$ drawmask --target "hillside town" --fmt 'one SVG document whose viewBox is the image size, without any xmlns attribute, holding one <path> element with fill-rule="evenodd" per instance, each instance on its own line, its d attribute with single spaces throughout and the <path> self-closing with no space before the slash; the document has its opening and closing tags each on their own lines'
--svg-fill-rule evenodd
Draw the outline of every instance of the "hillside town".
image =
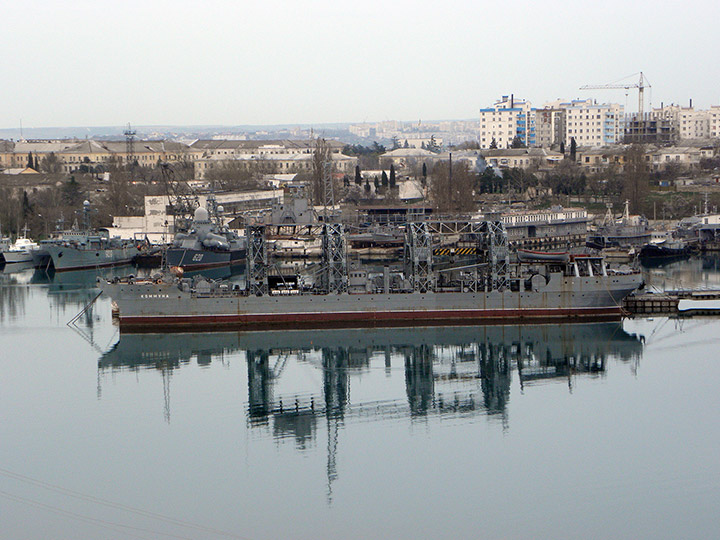
<svg viewBox="0 0 720 540">
<path fill-rule="evenodd" d="M 720 204 L 720 105 L 697 111 L 693 106 L 665 105 L 640 114 L 626 114 L 621 103 L 599 103 L 593 99 L 557 100 L 539 107 L 511 94 L 480 110 L 476 120 L 437 122 L 386 122 L 347 125 L 346 135 L 319 136 L 311 130 L 296 129 L 294 138 L 268 139 L 261 133 L 221 133 L 190 141 L 144 138 L 129 126 L 122 139 L 24 139 L 0 141 L 0 223 L 4 232 L 16 235 L 26 227 L 35 237 L 46 237 L 61 219 L 72 220 L 83 199 L 93 203 L 95 225 L 114 226 L 121 234 L 159 234 L 166 217 L 158 221 L 153 230 L 126 226 L 146 214 L 146 197 L 168 196 L 179 189 L 200 193 L 212 191 L 222 197 L 229 221 L 248 211 L 268 210 L 282 201 L 288 186 L 304 185 L 313 205 L 320 206 L 322 177 L 330 168 L 336 188 L 334 202 L 348 211 L 369 206 L 422 207 L 440 214 L 471 214 L 491 210 L 540 210 L 558 205 L 583 207 L 591 215 L 603 216 L 610 205 L 618 212 L 628 200 L 631 213 L 657 220 L 679 219 L 697 213 L 702 203 Z"/>
</svg>

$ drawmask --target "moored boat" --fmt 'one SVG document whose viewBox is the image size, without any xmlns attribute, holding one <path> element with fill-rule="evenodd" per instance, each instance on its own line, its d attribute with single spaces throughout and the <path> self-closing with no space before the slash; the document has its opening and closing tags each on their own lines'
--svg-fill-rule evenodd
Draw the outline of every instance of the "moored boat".
<svg viewBox="0 0 720 540">
<path fill-rule="evenodd" d="M 100 229 L 93 234 L 87 234 L 81 242 L 67 240 L 60 242 L 46 244 L 44 248 L 52 261 L 52 265 L 57 272 L 94 268 L 107 267 L 131 264 L 134 258 L 139 252 L 138 248 L 133 242 L 109 237 L 108 230 Z"/>
<path fill-rule="evenodd" d="M 11 239 L 8 237 L 2 235 L 2 231 L 0 226 L 0 263 L 3 263 L 5 260 L 3 254 L 3 252 L 11 246 Z"/>
<path fill-rule="evenodd" d="M 639 252 L 639 257 L 641 260 L 646 259 L 672 259 L 689 257 L 691 253 L 691 246 L 682 240 L 667 240 L 661 242 L 651 243 L 644 245 Z"/>
<path fill-rule="evenodd" d="M 391 270 L 386 266 L 381 273 L 362 268 L 344 269 L 333 262 L 343 258 L 337 252 L 325 254 L 324 269 L 314 286 L 303 285 L 303 279 L 280 276 L 268 280 L 267 270 L 254 263 L 248 271 L 245 286 L 196 278 L 126 279 L 101 283 L 102 290 L 111 296 L 116 307 L 121 331 L 202 330 L 217 328 L 323 328 L 333 326 L 455 325 L 465 323 L 509 323 L 556 320 L 617 320 L 623 315 L 622 300 L 642 284 L 642 275 L 630 269 L 620 271 L 609 269 L 601 257 L 589 255 L 570 258 L 566 261 L 536 261 L 532 263 L 510 265 L 506 242 L 498 247 L 496 237 L 486 243 L 490 248 L 476 266 L 443 269 L 439 280 L 431 270 L 431 252 L 424 247 L 429 239 L 427 235 L 406 240 L 406 266 L 401 270 Z M 324 245 L 330 246 L 339 239 L 333 236 Z M 263 261 L 260 256 L 250 260 Z"/>
<path fill-rule="evenodd" d="M 522 249 L 517 249 L 517 257 L 520 262 L 533 262 L 542 261 L 565 262 L 569 261 L 569 252 L 550 252 Z"/>
<path fill-rule="evenodd" d="M 619 219 L 615 219 L 609 206 L 607 213 L 601 225 L 595 230 L 589 233 L 586 242 L 587 247 L 595 249 L 604 249 L 610 247 L 635 247 L 639 248 L 651 240 L 651 231 L 647 219 L 643 216 L 629 214 L 629 201 L 626 201 L 623 214 Z"/>
<path fill-rule="evenodd" d="M 244 239 L 218 223 L 219 218 L 212 216 L 206 208 L 196 208 L 189 231 L 176 233 L 172 246 L 167 249 L 166 257 L 168 266 L 181 268 L 186 271 L 190 271 L 229 266 L 238 266 L 245 263 L 246 249 Z"/>
<path fill-rule="evenodd" d="M 51 265 L 57 272 L 95 268 L 109 267 L 130 264 L 139 252 L 138 246 L 134 241 L 111 237 L 107 228 L 94 229 L 90 227 L 90 203 L 86 200 L 83 204 L 83 217 L 84 227 L 80 228 L 76 221 L 70 230 L 59 230 L 53 233 L 53 238 L 41 242 L 33 261 L 36 267 L 47 268 Z"/>
<path fill-rule="evenodd" d="M 32 252 L 32 259 L 34 268 L 48 269 L 52 263 L 52 260 L 49 253 L 47 249 L 47 245 L 57 242 L 54 240 L 41 240 L 39 244 L 37 249 Z"/>
<path fill-rule="evenodd" d="M 33 252 L 38 249 L 38 244 L 25 236 L 17 238 L 15 242 L 6 249 L 2 250 L 2 254 L 6 263 L 12 263 L 31 262 L 33 259 Z"/>
</svg>

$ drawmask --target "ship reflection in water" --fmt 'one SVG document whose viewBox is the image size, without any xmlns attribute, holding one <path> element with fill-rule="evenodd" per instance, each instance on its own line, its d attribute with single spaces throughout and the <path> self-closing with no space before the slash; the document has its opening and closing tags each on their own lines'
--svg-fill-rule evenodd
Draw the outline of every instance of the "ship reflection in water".
<svg viewBox="0 0 720 540">
<path fill-rule="evenodd" d="M 313 446 L 324 424 L 327 434 L 327 497 L 332 500 L 332 483 L 337 477 L 338 434 L 347 422 L 415 420 L 438 416 L 482 416 L 499 421 L 503 429 L 508 428 L 507 408 L 514 376 L 522 389 L 542 381 L 562 381 L 572 387 L 575 376 L 603 377 L 609 359 L 637 363 L 643 351 L 642 338 L 624 331 L 621 323 L 595 323 L 591 324 L 382 329 L 190 334 L 122 334 L 117 344 L 99 359 L 99 375 L 106 371 L 156 369 L 162 371 L 166 421 L 170 422 L 170 385 L 173 371 L 194 361 L 201 367 L 209 367 L 213 361 L 228 364 L 240 358 L 247 365 L 247 387 L 246 416 L 250 431 L 258 431 L 279 440 L 293 440 L 300 451 Z M 393 384 L 392 378 L 404 378 L 404 383 Z"/>
<path fill-rule="evenodd" d="M 477 414 L 504 415 L 510 392 L 512 378 L 517 377 L 521 388 L 547 380 L 565 380 L 571 389 L 576 376 L 603 376 L 609 358 L 636 362 L 642 354 L 642 337 L 626 333 L 620 322 L 587 324 L 384 329 L 182 334 L 125 334 L 99 361 L 99 370 L 128 369 L 159 369 L 171 372 L 195 359 L 199 366 L 237 356 L 246 359 L 248 389 L 247 414 L 250 425 L 266 425 L 273 421 L 276 434 L 297 433 L 299 444 L 303 444 L 309 424 L 306 417 L 426 416 L 433 414 Z M 383 396 L 367 401 L 350 398 L 350 388 L 353 377 L 394 377 L 401 365 L 404 373 L 406 396 Z M 304 387 L 294 380 L 284 380 L 283 375 L 291 364 L 300 369 L 308 369 L 320 374 L 320 387 Z"/>
</svg>

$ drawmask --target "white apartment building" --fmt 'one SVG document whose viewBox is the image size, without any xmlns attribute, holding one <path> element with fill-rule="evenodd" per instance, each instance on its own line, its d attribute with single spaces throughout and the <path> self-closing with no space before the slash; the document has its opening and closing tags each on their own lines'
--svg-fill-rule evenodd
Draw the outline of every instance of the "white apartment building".
<svg viewBox="0 0 720 540">
<path fill-rule="evenodd" d="M 710 119 L 709 120 L 709 136 L 713 138 L 720 138 L 720 104 L 715 106 L 711 106 L 709 112 Z"/>
<path fill-rule="evenodd" d="M 529 147 L 538 147 L 549 148 L 562 142 L 567 145 L 573 137 L 579 146 L 602 146 L 621 143 L 624 135 L 623 106 L 618 104 L 599 104 L 590 99 L 566 101 L 560 100 L 545 104 L 542 109 L 532 108 L 530 102 L 523 100 L 516 100 L 512 97 L 504 96 L 493 107 L 480 110 L 480 127 L 479 140 L 481 148 L 485 149 L 489 148 L 494 138 L 498 148 L 508 148 L 517 135 Z"/>
<path fill-rule="evenodd" d="M 529 101 L 517 99 L 512 96 L 503 96 L 491 108 L 480 109 L 480 124 L 478 140 L 481 148 L 489 149 L 494 139 L 498 148 L 509 148 L 516 135 L 527 146 L 536 146 L 535 117 L 535 111 Z"/>
<path fill-rule="evenodd" d="M 684 107 L 674 104 L 672 104 L 653 109 L 651 114 L 656 118 L 660 118 L 669 120 L 676 137 L 679 140 L 713 138 L 720 138 L 720 105 L 711 106 L 709 110 L 695 110 L 692 106 Z"/>
<path fill-rule="evenodd" d="M 353 134 L 359 137 L 368 138 L 377 138 L 377 127 L 373 124 L 364 124 L 357 124 L 348 126 L 348 131 Z"/>
<path fill-rule="evenodd" d="M 678 135 L 680 140 L 689 139 L 699 139 L 708 137 L 710 133 L 710 111 L 696 110 L 692 107 L 681 107 L 678 116 Z"/>
<path fill-rule="evenodd" d="M 565 143 L 568 144 L 573 137 L 578 146 L 602 146 L 621 143 L 624 135 L 623 106 L 619 104 L 598 104 L 591 99 L 585 100 L 573 100 L 568 103 L 563 103 L 559 106 L 565 110 Z"/>
</svg>

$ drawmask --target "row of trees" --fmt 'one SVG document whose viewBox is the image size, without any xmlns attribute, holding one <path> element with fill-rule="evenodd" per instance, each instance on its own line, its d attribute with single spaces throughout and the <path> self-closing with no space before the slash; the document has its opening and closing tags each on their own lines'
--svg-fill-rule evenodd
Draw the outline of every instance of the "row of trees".
<svg viewBox="0 0 720 540">
<path fill-rule="evenodd" d="M 50 234 L 60 220 L 64 220 L 67 227 L 71 226 L 86 199 L 91 202 L 93 209 L 93 226 L 111 226 L 113 216 L 124 215 L 141 215 L 144 210 L 144 196 L 161 194 L 167 191 L 165 174 L 167 170 L 159 164 L 151 167 L 144 167 L 133 164 L 127 165 L 116 159 L 103 163 L 103 169 L 111 173 L 109 181 L 101 183 L 93 173 L 81 170 L 69 176 L 62 173 L 62 167 L 54 154 L 49 154 L 40 160 L 40 168 L 48 173 L 41 184 L 26 188 L 6 186 L 0 187 L 0 224 L 4 233 L 16 234 L 27 225 L 30 234 L 37 239 Z M 192 179 L 193 163 L 179 163 L 172 165 L 178 179 Z"/>
<path fill-rule="evenodd" d="M 86 192 L 73 177 L 57 186 L 48 186 L 40 189 L 20 190 L 13 189 L 7 186 L 0 187 L 0 223 L 4 235 L 18 235 L 27 226 L 29 235 L 35 238 L 46 236 L 55 229 L 55 225 L 62 217 L 68 221 L 67 226 L 71 225 L 76 211 L 81 208 Z"/>
<path fill-rule="evenodd" d="M 397 186 L 395 166 L 391 164 L 389 174 L 383 170 L 380 176 L 375 175 L 373 180 L 376 188 L 380 187 L 393 189 Z M 362 174 L 359 166 L 355 166 L 355 170 L 354 181 L 355 185 L 360 186 L 363 184 Z M 369 178 L 365 178 L 365 183 L 369 186 Z M 349 187 L 349 178 L 345 185 Z"/>
<path fill-rule="evenodd" d="M 29 151 L 25 165 L 25 166 L 33 169 L 39 172 L 49 174 L 58 174 L 62 172 L 62 164 L 57 155 L 52 152 L 40 158 Z"/>
<path fill-rule="evenodd" d="M 371 146 L 355 145 L 346 145 L 343 149 L 343 154 L 356 157 L 358 158 L 358 164 L 362 170 L 372 170 L 380 168 L 380 156 L 386 152 L 385 146 L 378 144 L 376 140 Z"/>
<path fill-rule="evenodd" d="M 590 175 L 572 159 L 564 160 L 552 170 L 540 176 L 537 169 L 506 168 L 499 171 L 488 166 L 481 174 L 471 170 L 465 161 L 451 166 L 447 161 L 438 163 L 433 167 L 430 195 L 436 206 L 443 211 L 467 211 L 474 209 L 475 201 L 481 194 L 525 194 L 529 188 L 534 188 L 536 193 L 545 193 L 546 198 L 552 194 L 557 197 L 573 196 L 577 198 L 584 197 L 588 202 L 612 200 L 618 201 L 629 200 L 632 213 L 646 213 L 650 210 L 648 198 L 652 178 L 646 167 L 645 152 L 641 145 L 632 145 L 626 150 L 624 167 L 621 172 L 617 166 L 611 166 L 606 172 Z"/>
</svg>

